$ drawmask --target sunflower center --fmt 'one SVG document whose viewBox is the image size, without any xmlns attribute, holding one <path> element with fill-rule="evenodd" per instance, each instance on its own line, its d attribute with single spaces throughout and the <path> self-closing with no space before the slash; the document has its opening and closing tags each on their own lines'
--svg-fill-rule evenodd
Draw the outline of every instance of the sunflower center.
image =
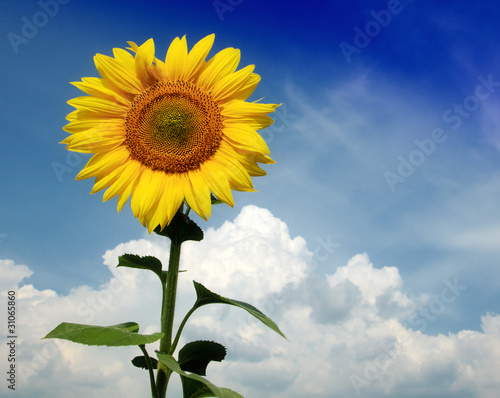
<svg viewBox="0 0 500 398">
<path fill-rule="evenodd" d="M 200 165 L 213 156 L 219 147 L 222 136 L 222 121 L 220 111 L 217 104 L 208 93 L 204 93 L 191 83 L 180 81 L 174 82 L 158 82 L 136 97 L 133 101 L 125 119 L 126 129 L 126 143 L 131 154 L 135 159 L 154 170 L 159 170 L 169 173 L 181 173 L 198 169 Z"/>
</svg>

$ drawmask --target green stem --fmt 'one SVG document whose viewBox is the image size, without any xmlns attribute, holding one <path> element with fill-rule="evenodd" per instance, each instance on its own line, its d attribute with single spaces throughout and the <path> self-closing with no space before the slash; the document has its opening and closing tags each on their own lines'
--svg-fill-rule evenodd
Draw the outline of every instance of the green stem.
<svg viewBox="0 0 500 398">
<path fill-rule="evenodd" d="M 163 284 L 163 296 L 161 322 L 161 330 L 164 336 L 160 341 L 160 353 L 169 353 L 172 345 L 172 334 L 174 319 L 175 306 L 179 268 L 181 245 L 171 241 L 169 265 L 166 284 Z M 167 386 L 171 372 L 161 361 L 158 364 L 157 384 L 156 385 L 160 398 L 164 398 L 166 395 Z"/>
<path fill-rule="evenodd" d="M 151 360 L 145 348 L 145 345 L 139 345 L 140 348 L 144 355 L 146 363 L 148 367 L 149 374 L 152 393 L 152 398 L 158 398 L 158 392 L 156 388 L 154 374 L 154 372 Z"/>
</svg>

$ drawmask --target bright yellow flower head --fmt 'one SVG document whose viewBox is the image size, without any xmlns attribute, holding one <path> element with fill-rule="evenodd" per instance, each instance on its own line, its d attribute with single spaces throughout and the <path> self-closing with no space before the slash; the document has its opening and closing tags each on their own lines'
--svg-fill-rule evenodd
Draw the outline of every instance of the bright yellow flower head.
<svg viewBox="0 0 500 398">
<path fill-rule="evenodd" d="M 66 116 L 70 123 L 63 128 L 71 135 L 63 141 L 68 150 L 95 154 L 76 178 L 81 179 L 96 177 L 91 194 L 106 188 L 103 198 L 105 202 L 118 194 L 118 212 L 131 197 L 132 212 L 150 232 L 159 225 L 163 228 L 169 223 L 184 200 L 198 214 L 206 220 L 211 214 L 211 193 L 230 206 L 234 205 L 231 190 L 253 191 L 251 176 L 261 176 L 266 174 L 257 163 L 273 164 L 267 145 L 256 131 L 272 124 L 272 119 L 268 115 L 279 105 L 245 101 L 258 85 L 260 77 L 253 72 L 254 64 L 236 71 L 240 58 L 239 49 L 227 48 L 205 61 L 215 39 L 213 34 L 201 40 L 188 52 L 185 37 L 176 39 L 171 43 L 164 62 L 154 57 L 154 41 L 150 39 L 140 46 L 129 41 L 133 54 L 122 49 L 114 48 L 112 57 L 97 54 L 93 60 L 102 78 L 85 78 L 73 84 L 88 95 L 71 99 L 68 103 L 77 109 Z"/>
</svg>

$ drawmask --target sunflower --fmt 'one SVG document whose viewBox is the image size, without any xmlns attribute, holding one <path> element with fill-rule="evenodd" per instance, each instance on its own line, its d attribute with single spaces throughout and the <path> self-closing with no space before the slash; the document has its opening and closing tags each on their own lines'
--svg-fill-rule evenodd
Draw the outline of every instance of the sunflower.
<svg viewBox="0 0 500 398">
<path fill-rule="evenodd" d="M 211 216 L 212 194 L 232 207 L 234 203 L 231 190 L 254 191 L 250 177 L 266 175 L 257 163 L 273 164 L 268 147 L 256 130 L 268 127 L 273 121 L 267 114 L 273 112 L 278 105 L 246 101 L 260 81 L 260 76 L 254 73 L 254 64 L 236 71 L 240 58 L 240 50 L 232 48 L 226 48 L 205 61 L 216 36 L 212 34 L 202 39 L 188 52 L 186 38 L 175 38 L 169 47 L 164 62 L 156 58 L 153 38 L 140 45 L 128 41 L 130 52 L 119 48 L 113 49 L 113 58 L 98 53 L 93 59 L 101 78 L 88 77 L 72 84 L 89 95 L 71 99 L 68 103 L 76 109 L 67 116 L 69 123 L 63 129 L 71 135 L 62 141 L 68 150 L 94 154 L 77 176 L 77 180 L 96 177 L 91 194 L 107 188 L 102 198 L 106 201 L 118 195 L 118 212 L 130 198 L 133 213 L 150 233 L 159 225 L 163 228 L 169 223 L 184 201 L 204 220 Z"/>
</svg>

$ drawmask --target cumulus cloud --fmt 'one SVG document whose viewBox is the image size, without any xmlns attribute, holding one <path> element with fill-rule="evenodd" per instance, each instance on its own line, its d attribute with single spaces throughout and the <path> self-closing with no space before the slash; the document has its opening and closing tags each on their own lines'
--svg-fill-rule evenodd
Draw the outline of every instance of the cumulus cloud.
<svg viewBox="0 0 500 398">
<path fill-rule="evenodd" d="M 2 277 L 0 280 L 0 291 L 3 294 L 9 290 L 14 286 L 16 286 L 24 279 L 32 275 L 33 273 L 27 266 L 23 265 L 16 265 L 13 260 L 3 259 L 5 260 L 0 259 L 0 268 L 2 271 Z"/>
<path fill-rule="evenodd" d="M 498 380 L 500 348 L 500 316 L 488 313 L 481 317 L 481 330 L 467 330 L 436 336 L 426 334 L 426 325 L 439 319 L 446 306 L 461 304 L 468 291 L 454 278 L 443 281 L 442 290 L 434 295 L 413 296 L 404 291 L 401 275 L 395 266 L 378 266 L 371 263 L 367 254 L 359 254 L 327 276 L 312 272 L 313 255 L 301 237 L 291 237 L 286 224 L 264 209 L 247 205 L 236 218 L 217 229 L 208 229 L 202 242 L 187 242 L 183 247 L 179 290 L 177 322 L 194 302 L 193 278 L 221 295 L 254 303 L 277 322 L 289 339 L 284 340 L 239 309 L 220 305 L 208 306 L 198 310 L 186 328 L 181 344 L 196 339 L 215 339 L 228 347 L 227 360 L 209 366 L 208 377 L 217 384 L 234 389 L 246 397 L 381 397 L 495 397 L 500 386 Z M 100 287 L 77 286 L 65 296 L 21 282 L 32 274 L 28 267 L 5 260 L 0 261 L 3 291 L 13 289 L 17 291 L 19 311 L 18 325 L 19 397 L 144 396 L 149 389 L 146 372 L 131 366 L 129 360 L 140 353 L 137 347 L 121 348 L 88 347 L 56 340 L 39 339 L 62 321 L 107 325 L 128 321 L 138 321 L 144 334 L 159 331 L 160 286 L 154 273 L 116 267 L 118 256 L 125 253 L 155 255 L 165 263 L 168 259 L 168 246 L 162 238 L 153 236 L 121 244 L 104 254 L 103 261 L 110 271 L 109 280 Z M 178 395 L 179 383 L 173 386 Z"/>
</svg>

